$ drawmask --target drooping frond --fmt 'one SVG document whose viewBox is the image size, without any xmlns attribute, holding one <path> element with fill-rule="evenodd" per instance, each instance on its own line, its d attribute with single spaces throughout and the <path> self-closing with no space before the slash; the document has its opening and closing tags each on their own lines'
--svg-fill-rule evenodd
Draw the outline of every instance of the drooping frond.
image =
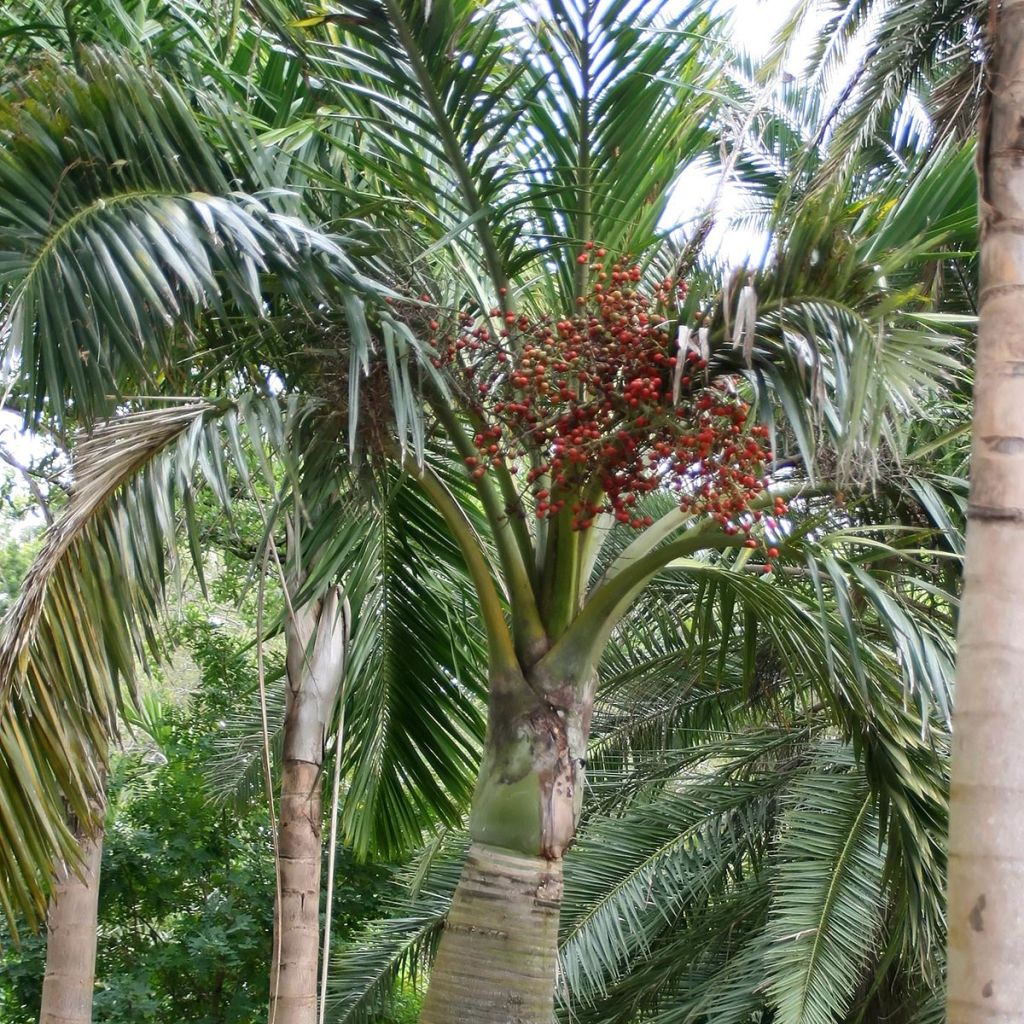
<svg viewBox="0 0 1024 1024">
<path fill-rule="evenodd" d="M 347 685 L 348 703 L 346 764 L 351 778 L 342 817 L 346 838 L 359 853 L 376 850 L 394 855 L 417 845 L 432 821 L 458 825 L 469 803 L 483 732 L 482 698 L 486 665 L 482 627 L 460 553 L 439 515 L 411 482 L 404 482 L 366 514 L 350 570 L 353 628 Z"/>
<path fill-rule="evenodd" d="M 164 379 L 184 381 L 181 343 L 202 313 L 224 315 L 230 308 L 256 320 L 266 313 L 265 275 L 305 308 L 323 300 L 335 285 L 355 283 L 354 269 L 336 241 L 294 216 L 279 196 L 241 192 L 223 151 L 210 139 L 187 96 L 165 78 L 109 54 L 92 53 L 83 59 L 81 74 L 62 67 L 43 67 L 24 83 L 19 94 L 0 103 L 0 293 L 4 363 L 17 373 L 29 415 L 63 415 L 69 399 L 78 418 L 109 414 L 118 393 L 159 390 Z M 227 115 L 211 107 L 207 118 L 224 124 L 223 138 L 239 138 Z"/>
<path fill-rule="evenodd" d="M 818 756 L 829 763 L 824 771 L 807 773 L 787 794 L 779 844 L 774 858 L 777 875 L 767 929 L 769 945 L 766 960 L 768 990 L 782 1024 L 829 1024 L 850 1007 L 869 957 L 876 948 L 884 910 L 883 887 L 884 849 L 880 848 L 876 804 L 864 777 L 853 771 L 848 751 L 822 750 Z"/>
<path fill-rule="evenodd" d="M 69 812 L 87 829 L 93 824 L 93 798 L 98 794 L 126 685 L 131 691 L 137 663 L 160 654 L 160 625 L 167 585 L 178 571 L 175 539 L 182 522 L 195 568 L 201 573 L 202 552 L 192 512 L 196 484 L 206 483 L 226 514 L 230 514 L 232 481 L 248 472 L 239 437 L 251 429 L 253 443 L 283 445 L 283 417 L 274 400 L 215 403 L 198 400 L 127 415 L 98 426 L 76 449 L 70 503 L 50 531 L 0 635 L 0 849 L 0 905 L 11 920 L 18 915 L 35 922 L 43 909 L 48 875 L 56 858 L 74 863 L 78 851 L 67 825 Z"/>
<path fill-rule="evenodd" d="M 962 143 L 974 134 L 982 87 L 983 36 L 986 5 L 978 0 L 932 0 L 911 4 L 856 0 L 834 0 L 811 61 L 819 81 L 837 80 L 837 72 L 844 71 L 851 77 L 842 85 L 832 111 L 822 122 L 821 133 L 834 126 L 829 143 L 829 164 L 840 168 L 887 126 L 898 136 L 901 118 L 906 120 L 908 101 L 915 98 L 929 114 L 937 140 Z M 858 58 L 850 68 L 850 56 L 856 52 Z"/>
<path fill-rule="evenodd" d="M 195 429 L 215 407 L 202 401 L 108 423 L 79 448 L 75 462 L 75 485 L 67 510 L 50 530 L 17 601 L 5 619 L 0 644 L 0 830 L 0 901 L 11 923 L 18 913 L 35 922 L 45 905 L 45 886 L 54 857 L 74 861 L 76 845 L 65 821 L 68 811 L 88 826 L 93 816 L 91 801 L 100 791 L 109 742 L 115 731 L 122 681 L 132 678 L 134 662 L 155 644 L 150 622 L 159 610 L 163 595 L 165 531 L 173 528 L 164 487 L 169 481 L 159 457 L 184 434 Z M 142 481 L 136 493 L 120 493 L 133 476 Z"/>
</svg>

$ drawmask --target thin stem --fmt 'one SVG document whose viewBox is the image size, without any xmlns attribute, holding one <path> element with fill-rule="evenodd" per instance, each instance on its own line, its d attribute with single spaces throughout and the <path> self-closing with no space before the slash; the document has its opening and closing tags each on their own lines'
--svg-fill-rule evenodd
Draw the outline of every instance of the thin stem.
<svg viewBox="0 0 1024 1024">
<path fill-rule="evenodd" d="M 347 672 L 347 664 L 343 671 L 339 700 L 339 722 L 335 737 L 330 830 L 327 873 L 327 884 L 318 1022 L 324 1024 L 325 1019 L 334 887 L 340 795 L 340 781 L 345 732 L 345 707 Z M 342 612 L 345 621 L 346 653 L 345 659 L 347 663 L 347 651 L 349 613 L 347 599 Z"/>
<path fill-rule="evenodd" d="M 580 546 L 581 532 L 572 530 L 572 520 L 576 516 L 566 507 L 549 526 L 545 556 L 545 562 L 541 586 L 541 605 L 549 636 L 554 640 L 563 634 L 577 613 L 580 594 Z"/>
<path fill-rule="evenodd" d="M 580 62 L 581 90 L 577 112 L 578 131 L 577 168 L 579 177 L 577 195 L 578 214 L 576 228 L 577 239 L 581 242 L 590 241 L 592 226 L 591 197 L 590 106 L 591 73 L 590 28 L 592 5 L 589 1 L 584 5 L 582 31 L 580 42 L 581 47 Z M 584 297 L 586 289 L 588 267 L 586 263 L 576 263 L 574 267 L 574 298 Z"/>
<path fill-rule="evenodd" d="M 263 647 L 263 619 L 265 600 L 265 584 L 268 558 L 265 552 L 258 585 L 256 620 L 257 644 L 257 673 L 260 699 L 262 755 L 275 867 L 275 908 L 279 915 L 282 900 L 281 877 L 277 819 L 275 810 L 267 706 L 265 665 Z M 281 928 L 278 920 L 275 932 L 272 969 L 274 976 L 270 991 L 276 994 L 279 984 L 281 965 Z M 277 1000 L 272 997 L 269 1024 L 275 1024 Z"/>
<path fill-rule="evenodd" d="M 692 520 L 693 514 L 675 507 L 645 530 L 618 555 L 605 571 L 599 582 L 599 587 L 609 582 L 636 560 L 646 555 Z M 748 507 L 752 510 L 757 510 L 772 504 L 778 496 L 788 501 L 795 498 L 828 491 L 828 485 L 809 486 L 805 481 L 795 483 L 772 486 L 761 495 L 750 502 Z"/>
<path fill-rule="evenodd" d="M 534 558 L 534 546 L 526 521 L 521 495 L 517 489 L 512 475 L 506 465 L 502 464 L 488 471 L 497 480 L 504 504 L 505 518 L 519 548 L 521 558 L 529 574 Z M 470 415 L 475 427 L 480 430 L 487 426 L 482 416 Z M 462 430 L 463 444 L 468 447 L 468 438 Z M 446 413 L 450 414 L 450 410 L 446 408 Z M 455 419 L 455 427 L 459 424 Z"/>
<path fill-rule="evenodd" d="M 223 58 L 229 58 L 233 49 L 240 16 L 241 0 L 232 0 L 230 18 L 222 53 Z"/>
<path fill-rule="evenodd" d="M 501 505 L 491 483 L 486 477 L 476 482 L 482 507 L 492 530 L 511 604 L 513 631 L 517 648 L 528 662 L 547 646 L 547 634 L 542 625 L 529 568 L 529 559 L 525 561 L 511 525 L 511 516 Z M 457 451 L 463 458 L 476 457 L 477 452 L 451 408 L 440 401 L 432 402 L 432 407 Z"/>
<path fill-rule="evenodd" d="M 404 470 L 419 483 L 428 497 L 444 517 L 461 550 L 476 591 L 488 641 L 491 672 L 518 671 L 518 662 L 494 579 L 478 539 L 466 514 L 444 484 L 429 467 L 420 465 L 408 455 L 403 462 Z"/>
</svg>

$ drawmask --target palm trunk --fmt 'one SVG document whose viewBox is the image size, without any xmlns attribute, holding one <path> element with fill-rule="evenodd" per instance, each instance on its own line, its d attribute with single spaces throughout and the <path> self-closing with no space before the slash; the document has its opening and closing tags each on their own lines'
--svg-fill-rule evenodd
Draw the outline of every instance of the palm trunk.
<svg viewBox="0 0 1024 1024">
<path fill-rule="evenodd" d="M 570 687 L 542 699 L 521 677 L 492 680 L 487 743 L 471 811 L 470 830 L 474 841 L 457 887 L 437 955 L 420 1024 L 550 1024 L 553 1019 L 559 917 L 562 895 L 562 856 L 574 837 L 580 809 L 593 686 L 584 687 L 576 697 Z"/>
<path fill-rule="evenodd" d="M 454 897 L 431 977 L 430 987 L 421 1019 L 423 1024 L 550 1024 L 553 1018 L 553 1000 L 559 917 L 562 892 L 562 861 L 524 855 L 475 843 L 470 850 Z"/>
<path fill-rule="evenodd" d="M 340 593 L 334 588 L 323 601 L 301 607 L 289 621 L 287 633 L 287 703 L 283 743 L 282 787 L 278 828 L 278 891 L 274 920 L 274 960 L 272 964 L 269 1019 L 272 1024 L 316 1024 L 318 968 L 322 806 L 320 776 L 329 721 L 343 678 L 348 624 L 347 610 L 339 608 Z"/>
<path fill-rule="evenodd" d="M 321 824 L 322 818 L 320 764 L 286 757 L 283 764 L 278 842 L 280 901 L 275 912 L 275 949 L 279 949 L 279 963 L 272 979 L 271 1020 L 275 1024 L 316 1024 L 321 858 Z"/>
<path fill-rule="evenodd" d="M 91 1024 L 96 955 L 98 903 L 103 841 L 102 830 L 90 835 L 80 834 L 82 862 L 77 872 L 62 864 L 54 874 L 53 889 L 47 914 L 47 941 L 46 964 L 42 990 L 40 1024 Z"/>
<path fill-rule="evenodd" d="M 1024 314 L 1024 22 L 1024 5 L 1004 2 L 997 11 L 998 23 L 989 70 L 989 108 L 979 145 L 981 293 L 965 585 L 960 617 L 951 797 L 949 895 L 948 1016 L 950 1024 L 986 1021 L 1024 1021 L 1024 819 L 1024 587 Z"/>
</svg>

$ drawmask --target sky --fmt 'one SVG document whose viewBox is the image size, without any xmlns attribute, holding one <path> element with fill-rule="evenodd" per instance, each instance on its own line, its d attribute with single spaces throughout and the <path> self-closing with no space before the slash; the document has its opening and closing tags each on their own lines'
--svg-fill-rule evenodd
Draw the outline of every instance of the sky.
<svg viewBox="0 0 1024 1024">
<path fill-rule="evenodd" d="M 683 172 L 673 201 L 670 205 L 667 227 L 681 226 L 685 235 L 686 226 L 696 223 L 713 202 L 717 213 L 716 225 L 705 246 L 705 251 L 715 253 L 727 266 L 734 267 L 758 263 L 765 256 L 768 235 L 734 223 L 744 212 L 745 202 L 743 191 L 730 181 L 722 183 L 719 175 L 702 166 L 694 166 Z M 737 48 L 751 57 L 755 64 L 768 56 L 775 38 L 797 6 L 796 0 L 719 0 L 719 8 L 730 16 L 732 40 Z M 785 71 L 800 79 L 805 73 L 805 65 L 815 37 L 827 18 L 823 0 L 812 0 L 804 25 L 792 43 Z M 849 46 L 847 56 L 829 85 L 828 94 L 832 99 L 837 97 L 871 41 L 872 27 L 870 23 Z"/>
<path fill-rule="evenodd" d="M 669 226 L 680 225 L 683 229 L 699 220 L 713 203 L 718 213 L 718 220 L 706 244 L 706 251 L 715 253 L 730 267 L 760 262 L 764 255 L 768 240 L 766 234 L 739 227 L 730 222 L 742 214 L 745 205 L 742 190 L 729 181 L 722 183 L 720 174 L 702 166 L 693 166 L 684 171 L 669 210 Z M 730 16 L 732 39 L 739 50 L 749 55 L 755 63 L 767 57 L 775 37 L 794 10 L 794 0 L 719 0 L 719 7 Z M 792 46 L 787 71 L 799 77 L 817 27 L 824 16 L 812 14 Z"/>
</svg>

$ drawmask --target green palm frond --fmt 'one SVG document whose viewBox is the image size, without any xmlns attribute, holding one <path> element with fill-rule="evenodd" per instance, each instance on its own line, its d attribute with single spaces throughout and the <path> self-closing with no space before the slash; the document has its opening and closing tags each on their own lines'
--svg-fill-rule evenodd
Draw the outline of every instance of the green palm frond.
<svg viewBox="0 0 1024 1024">
<path fill-rule="evenodd" d="M 400 235 L 415 218 L 432 261 L 446 261 L 478 304 L 492 304 L 511 281 L 518 305 L 534 301 L 572 307 L 582 271 L 575 261 L 585 237 L 639 253 L 650 245 L 674 183 L 686 163 L 712 144 L 707 125 L 717 69 L 714 38 L 717 23 L 703 4 L 691 3 L 670 15 L 653 2 L 598 4 L 590 0 L 551 3 L 524 14 L 499 3 L 482 8 L 464 3 L 425 5 L 397 0 L 364 0 L 342 13 L 303 17 L 296 4 L 264 0 L 259 9 L 329 86 L 338 109 L 316 127 L 346 158 L 339 172 L 361 194 L 377 225 L 395 224 Z"/>
<path fill-rule="evenodd" d="M 772 803 L 789 778 L 784 770 L 762 775 L 746 750 L 735 761 L 727 761 L 707 778 L 676 779 L 674 785 L 647 802 L 642 800 L 620 817 L 596 820 L 587 827 L 568 871 L 563 917 L 560 960 L 562 980 L 575 1006 L 599 1001 L 627 975 L 635 962 L 649 955 L 658 938 L 727 890 L 733 873 L 756 869 L 765 852 L 763 844 Z M 779 741 L 777 736 L 766 735 L 766 751 Z"/>
<path fill-rule="evenodd" d="M 64 3 L 57 0 L 11 0 L 0 13 L 0 64 L 3 76 L 12 85 L 42 58 L 73 63 L 79 47 L 104 46 L 147 57 L 167 66 L 186 67 L 190 59 L 214 57 L 217 28 L 213 11 L 192 0 L 150 3 L 145 0 L 100 0 L 94 3 Z"/>
<path fill-rule="evenodd" d="M 400 978 L 415 980 L 432 962 L 469 842 L 463 835 L 441 837 L 428 845 L 403 873 L 391 901 L 389 917 L 369 924 L 351 945 L 338 953 L 332 970 L 327 1019 L 332 1024 L 358 1024 L 379 1019 L 379 1012 L 388 1007 L 396 981 Z"/>
<path fill-rule="evenodd" d="M 406 229 L 412 214 L 429 237 L 451 236 L 456 243 L 462 234 L 476 239 L 484 256 L 484 268 L 496 288 L 507 280 L 509 249 L 492 217 L 501 207 L 502 191 L 508 189 L 514 172 L 500 160 L 508 154 L 508 136 L 520 137 L 523 100 L 515 91 L 526 68 L 506 55 L 508 31 L 500 4 L 484 10 L 469 2 L 424 5 L 415 0 L 359 0 L 343 13 L 307 17 L 300 5 L 281 0 L 261 0 L 258 8 L 264 20 L 288 40 L 332 92 L 337 111 L 329 133 L 330 144 L 343 152 L 349 165 L 346 177 L 362 183 L 369 201 L 371 189 L 382 189 L 386 201 L 374 210 L 384 223 L 389 216 L 400 229 Z M 463 54 L 467 63 L 451 58 Z"/>
<path fill-rule="evenodd" d="M 334 284 L 355 282 L 354 270 L 336 241 L 291 214 L 279 197 L 239 192 L 229 166 L 184 94 L 156 72 L 139 70 L 115 55 L 90 53 L 80 73 L 51 65 L 26 80 L 19 94 L 0 105 L 0 297 L 6 362 L 17 367 L 31 414 L 38 417 L 46 406 L 59 417 L 69 397 L 77 416 L 103 415 L 124 388 L 157 389 L 166 377 L 179 378 L 180 337 L 205 312 L 222 315 L 231 307 L 256 320 L 266 313 L 265 275 L 307 308 L 322 300 Z"/>
<path fill-rule="evenodd" d="M 874 800 L 865 779 L 853 771 L 849 753 L 832 749 L 818 755 L 828 762 L 826 770 L 807 774 L 788 792 L 780 840 L 774 859 L 777 876 L 767 929 L 769 943 L 766 961 L 768 988 L 781 1024 L 827 1024 L 847 1011 L 860 984 L 869 956 L 876 950 L 882 922 L 884 855 Z"/>
<path fill-rule="evenodd" d="M 719 58 L 715 51 L 715 37 L 721 26 L 704 3 L 687 3 L 669 12 L 663 5 L 622 1 L 600 4 L 587 0 L 560 0 L 541 6 L 529 25 L 529 60 L 534 69 L 537 95 L 530 108 L 534 139 L 524 171 L 537 185 L 530 211 L 538 224 L 541 239 L 557 249 L 546 257 L 556 259 L 559 270 L 557 293 L 544 296 L 569 310 L 586 277 L 574 261 L 583 242 L 592 239 L 616 252 L 646 253 L 656 239 L 675 183 L 686 166 L 710 148 L 709 105 L 717 84 Z"/>
<path fill-rule="evenodd" d="M 483 734 L 483 698 L 486 660 L 482 628 L 460 552 L 434 509 L 413 484 L 392 481 L 392 490 L 366 512 L 355 533 L 358 540 L 349 569 L 349 597 L 353 610 L 352 644 L 346 688 L 348 699 L 346 758 L 349 788 L 342 812 L 346 841 L 362 854 L 374 849 L 394 855 L 417 845 L 432 823 L 459 824 L 469 803 Z"/>
</svg>

